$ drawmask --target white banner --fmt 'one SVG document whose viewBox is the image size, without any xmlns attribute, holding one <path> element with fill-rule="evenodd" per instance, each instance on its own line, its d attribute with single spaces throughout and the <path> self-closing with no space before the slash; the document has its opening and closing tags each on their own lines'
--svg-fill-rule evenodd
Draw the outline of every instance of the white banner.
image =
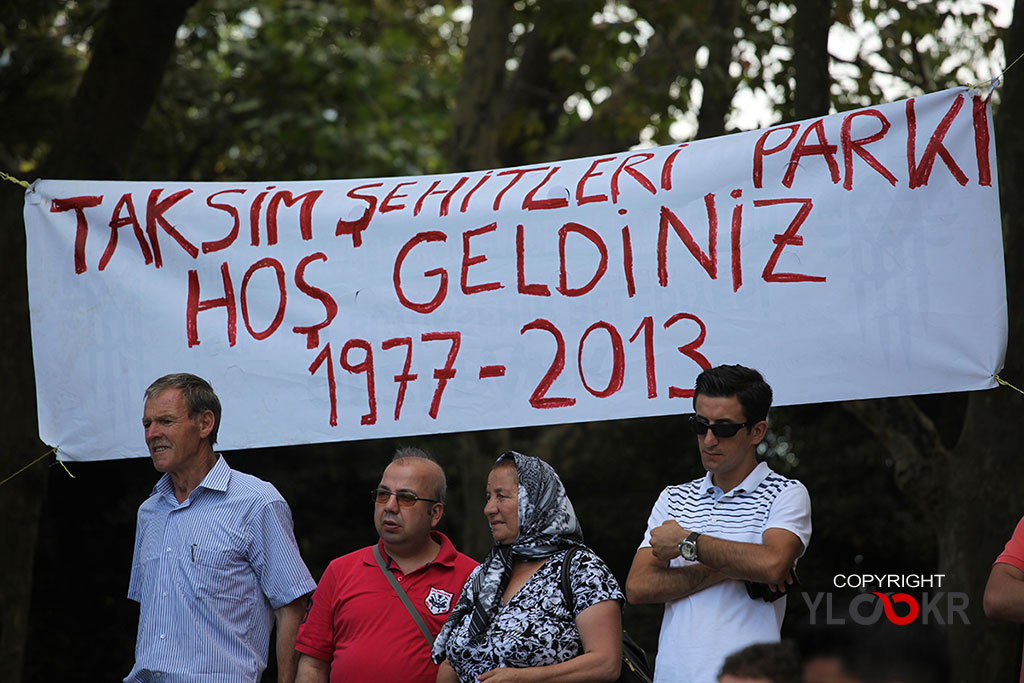
<svg viewBox="0 0 1024 683">
<path fill-rule="evenodd" d="M 707 366 L 738 362 L 762 370 L 781 405 L 988 388 L 1004 357 L 1007 331 L 1004 273 L 991 116 L 984 96 L 958 89 L 828 117 L 692 143 L 509 169 L 432 176 L 303 182 L 228 183 L 37 181 L 25 197 L 29 284 L 40 437 L 70 461 L 146 456 L 141 421 L 144 387 L 167 372 L 189 371 L 209 379 L 225 405 L 218 448 L 230 449 L 687 413 L 695 375 Z"/>
</svg>

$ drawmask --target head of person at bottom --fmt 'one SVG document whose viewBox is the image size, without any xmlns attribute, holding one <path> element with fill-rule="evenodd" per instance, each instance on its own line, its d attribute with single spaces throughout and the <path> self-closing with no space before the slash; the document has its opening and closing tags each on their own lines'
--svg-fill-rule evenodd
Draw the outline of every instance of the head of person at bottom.
<svg viewBox="0 0 1024 683">
<path fill-rule="evenodd" d="M 483 681 L 546 680 L 566 676 L 593 681 L 616 681 L 621 665 L 621 603 L 624 597 L 613 575 L 601 559 L 583 544 L 582 530 L 561 481 L 548 462 L 515 452 L 508 452 L 499 457 L 487 479 L 483 512 L 495 543 L 487 557 L 466 582 L 459 603 L 439 635 L 433 650 L 435 661 L 441 661 L 438 683 L 477 680 Z M 568 573 L 562 570 L 568 556 Z"/>
<path fill-rule="evenodd" d="M 733 653 L 725 658 L 718 679 L 718 683 L 801 683 L 801 668 L 796 649 L 790 641 L 752 644 Z"/>
<path fill-rule="evenodd" d="M 713 484 L 727 492 L 739 485 L 757 465 L 756 449 L 767 433 L 767 417 L 772 399 L 772 390 L 758 371 L 739 365 L 721 365 L 704 371 L 697 377 L 694 394 L 694 414 L 690 419 L 690 425 L 697 438 L 702 465 L 711 475 Z"/>
<path fill-rule="evenodd" d="M 372 493 L 374 503 L 374 524 L 386 552 L 405 570 L 421 566 L 436 556 L 439 546 L 430 533 L 439 523 L 443 515 L 447 487 L 445 473 L 439 464 L 419 448 L 407 447 L 398 450 L 382 474 L 380 481 Z"/>
</svg>

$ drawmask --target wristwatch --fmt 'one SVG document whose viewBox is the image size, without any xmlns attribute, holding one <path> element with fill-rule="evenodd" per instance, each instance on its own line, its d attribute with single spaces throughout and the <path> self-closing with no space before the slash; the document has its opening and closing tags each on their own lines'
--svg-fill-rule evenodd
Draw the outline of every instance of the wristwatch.
<svg viewBox="0 0 1024 683">
<path fill-rule="evenodd" d="M 694 531 L 684 540 L 679 545 L 680 553 L 683 559 L 690 561 L 698 561 L 697 548 L 697 540 L 701 534 Z"/>
</svg>

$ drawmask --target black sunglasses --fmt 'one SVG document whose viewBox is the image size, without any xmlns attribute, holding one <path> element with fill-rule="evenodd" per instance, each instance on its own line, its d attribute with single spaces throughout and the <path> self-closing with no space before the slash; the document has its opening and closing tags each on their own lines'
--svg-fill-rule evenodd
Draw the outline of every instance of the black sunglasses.
<svg viewBox="0 0 1024 683">
<path fill-rule="evenodd" d="M 689 423 L 692 430 L 697 436 L 704 436 L 710 430 L 716 438 L 729 438 L 735 436 L 740 429 L 748 426 L 752 426 L 756 422 L 732 423 L 718 423 L 712 424 L 699 420 L 694 416 L 689 416 Z"/>
<path fill-rule="evenodd" d="M 441 502 L 439 500 L 419 497 L 409 492 L 393 492 L 389 490 L 380 488 L 376 488 L 370 492 L 375 503 L 382 505 L 386 505 L 391 496 L 395 496 L 399 505 L 408 508 L 413 506 L 419 501 L 425 501 L 433 503 Z"/>
</svg>

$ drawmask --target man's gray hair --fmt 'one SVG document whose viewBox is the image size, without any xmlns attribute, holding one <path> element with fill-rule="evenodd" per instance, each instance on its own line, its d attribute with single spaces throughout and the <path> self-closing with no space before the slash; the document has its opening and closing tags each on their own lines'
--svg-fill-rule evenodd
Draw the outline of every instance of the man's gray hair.
<svg viewBox="0 0 1024 683">
<path fill-rule="evenodd" d="M 209 436 L 209 441 L 211 445 L 215 444 L 221 420 L 221 404 L 211 385 L 201 377 L 188 373 L 175 373 L 163 376 L 156 380 L 146 389 L 144 399 L 148 400 L 170 389 L 176 389 L 180 391 L 185 401 L 189 418 L 193 419 L 200 415 L 208 409 L 213 413 L 215 420 L 213 428 Z"/>
<path fill-rule="evenodd" d="M 443 468 L 437 460 L 431 455 L 418 447 L 406 446 L 397 449 L 392 457 L 391 462 L 392 463 L 411 458 L 415 458 L 428 461 L 436 466 L 439 475 L 437 486 L 434 493 L 434 498 L 444 503 L 446 499 L 447 487 L 446 475 Z"/>
</svg>

